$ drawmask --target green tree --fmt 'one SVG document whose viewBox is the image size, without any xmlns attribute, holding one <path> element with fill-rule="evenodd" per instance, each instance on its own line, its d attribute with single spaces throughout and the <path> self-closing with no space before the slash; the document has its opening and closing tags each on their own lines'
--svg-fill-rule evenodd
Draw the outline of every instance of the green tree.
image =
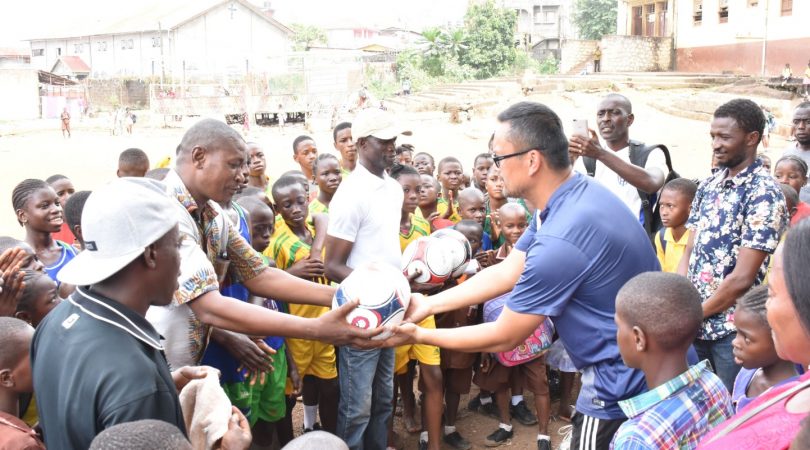
<svg viewBox="0 0 810 450">
<path fill-rule="evenodd" d="M 425 47 L 423 51 L 423 68 L 432 76 L 441 76 L 443 73 L 443 65 L 444 49 L 442 36 L 443 36 L 442 30 L 438 28 L 429 28 L 421 32 Z"/>
<path fill-rule="evenodd" d="M 467 49 L 461 55 L 460 62 L 464 65 L 470 66 L 474 71 L 475 77 L 480 79 L 494 76 L 512 67 L 516 57 L 514 42 L 516 23 L 516 13 L 512 10 L 496 7 L 492 0 L 488 0 L 484 3 L 471 5 L 468 9 L 465 18 L 465 29 L 467 37 Z"/>
<path fill-rule="evenodd" d="M 456 29 L 443 33 L 441 37 L 445 52 L 454 58 L 459 59 L 464 51 L 466 51 L 468 47 L 467 42 L 467 36 L 464 29 Z"/>
<path fill-rule="evenodd" d="M 614 0 L 576 0 L 572 17 L 574 23 L 579 29 L 580 38 L 594 40 L 600 40 L 605 34 L 615 33 L 617 21 L 617 2 Z"/>
<path fill-rule="evenodd" d="M 300 24 L 291 24 L 290 27 L 295 34 L 293 36 L 293 48 L 297 51 L 304 51 L 317 44 L 325 45 L 327 42 L 327 36 L 323 30 L 315 26 Z"/>
</svg>

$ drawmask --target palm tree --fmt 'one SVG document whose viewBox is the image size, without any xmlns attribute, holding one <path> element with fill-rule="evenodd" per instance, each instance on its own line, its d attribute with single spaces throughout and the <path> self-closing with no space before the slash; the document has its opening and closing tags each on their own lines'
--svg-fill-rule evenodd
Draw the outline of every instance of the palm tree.
<svg viewBox="0 0 810 450">
<path fill-rule="evenodd" d="M 444 49 L 452 56 L 457 59 L 458 59 L 463 52 L 468 48 L 466 41 L 467 37 L 463 29 L 456 29 L 443 33 L 442 37 Z"/>
<path fill-rule="evenodd" d="M 423 52 L 429 58 L 440 57 L 443 52 L 443 42 L 442 38 L 443 32 L 440 28 L 433 27 L 424 30 L 421 34 L 426 46 Z"/>
</svg>

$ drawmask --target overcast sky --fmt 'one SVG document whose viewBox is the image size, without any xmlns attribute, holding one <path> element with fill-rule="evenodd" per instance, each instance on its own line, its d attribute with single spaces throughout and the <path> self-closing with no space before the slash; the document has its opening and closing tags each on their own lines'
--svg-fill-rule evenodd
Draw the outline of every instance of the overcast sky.
<svg viewBox="0 0 810 450">
<path fill-rule="evenodd" d="M 270 2 L 276 11 L 276 17 L 284 23 L 301 22 L 320 26 L 351 25 L 363 24 L 373 27 L 400 26 L 419 31 L 425 27 L 460 20 L 466 10 L 467 0 L 408 0 L 402 1 L 378 0 L 274 0 Z M 27 42 L 20 42 L 25 39 L 49 33 L 42 33 L 54 27 L 61 29 L 76 23 L 77 36 L 81 34 L 81 24 L 97 20 L 112 20 L 142 8 L 150 0 L 26 0 L 3 0 L 3 12 L 0 16 L 0 46 L 28 47 Z M 186 2 L 190 0 L 161 0 L 165 2 Z M 259 6 L 263 0 L 248 0 Z"/>
</svg>

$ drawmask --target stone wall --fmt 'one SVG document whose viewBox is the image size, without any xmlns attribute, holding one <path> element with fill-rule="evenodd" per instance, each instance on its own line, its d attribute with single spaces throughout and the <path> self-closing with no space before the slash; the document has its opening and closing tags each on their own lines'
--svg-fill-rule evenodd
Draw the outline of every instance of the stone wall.
<svg viewBox="0 0 810 450">
<path fill-rule="evenodd" d="M 560 66 L 560 74 L 567 74 L 578 73 L 587 65 L 588 72 L 592 72 L 592 66 L 593 54 L 600 41 L 590 40 L 565 40 L 562 45 L 562 52 Z"/>
<path fill-rule="evenodd" d="M 603 54 L 601 63 L 603 72 L 645 72 L 668 71 L 673 70 L 674 51 L 672 38 L 666 37 L 624 36 L 611 35 L 603 37 L 600 44 Z"/>
<path fill-rule="evenodd" d="M 148 84 L 141 80 L 119 79 L 108 79 L 106 80 L 94 79 L 85 80 L 87 88 L 88 100 L 93 110 L 110 110 L 119 106 L 130 107 L 137 109 L 148 108 L 149 106 Z"/>
</svg>

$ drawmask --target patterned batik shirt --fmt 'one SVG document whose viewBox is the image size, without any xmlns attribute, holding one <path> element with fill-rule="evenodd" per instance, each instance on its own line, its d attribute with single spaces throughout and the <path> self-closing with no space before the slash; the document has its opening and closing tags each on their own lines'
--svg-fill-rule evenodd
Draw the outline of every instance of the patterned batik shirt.
<svg viewBox="0 0 810 450">
<path fill-rule="evenodd" d="M 714 294 L 725 277 L 735 269 L 740 247 L 758 250 L 771 254 L 775 251 L 787 222 L 785 199 L 778 184 L 758 160 L 733 177 L 727 179 L 728 169 L 719 171 L 700 185 L 693 202 L 687 226 L 694 234 L 694 246 L 690 257 L 687 276 L 699 292 L 704 302 Z M 718 340 L 736 331 L 731 319 L 733 308 L 706 318 L 699 335 L 702 340 Z M 760 284 L 765 277 L 769 260 L 769 255 L 759 268 L 754 285 Z"/>
<path fill-rule="evenodd" d="M 165 339 L 166 356 L 171 368 L 175 369 L 187 365 L 198 365 L 208 341 L 210 327 L 196 318 L 188 303 L 209 292 L 218 290 L 226 272 L 232 283 L 241 283 L 257 276 L 266 268 L 260 255 L 243 238 L 236 227 L 230 225 L 220 206 L 210 200 L 202 205 L 198 205 L 176 172 L 171 170 L 164 180 L 169 195 L 177 200 L 177 206 L 181 211 L 179 225 L 181 244 L 180 250 L 181 262 L 178 282 L 179 286 L 170 305 L 163 307 L 150 307 L 146 317 Z"/>
<path fill-rule="evenodd" d="M 719 378 L 708 369 L 708 361 L 703 361 L 677 377 L 649 391 L 618 403 L 629 419 L 622 424 L 611 442 L 611 449 L 621 450 L 648 449 L 695 449 L 701 438 L 717 425 L 731 417 L 733 413 L 729 393 Z"/>
</svg>

